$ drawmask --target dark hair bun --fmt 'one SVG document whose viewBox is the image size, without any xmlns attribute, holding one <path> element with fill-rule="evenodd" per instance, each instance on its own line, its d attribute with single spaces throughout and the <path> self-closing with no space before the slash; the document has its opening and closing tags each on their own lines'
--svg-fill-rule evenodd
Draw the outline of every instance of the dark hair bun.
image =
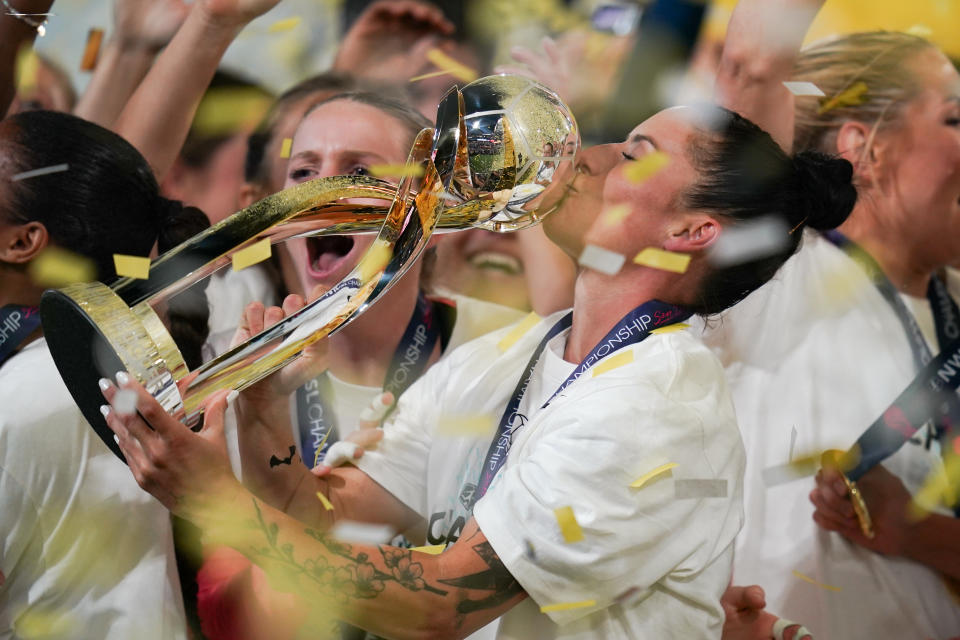
<svg viewBox="0 0 960 640">
<path fill-rule="evenodd" d="M 184 206 L 182 202 L 161 197 L 158 200 L 159 211 L 158 216 L 158 249 L 161 254 L 169 250 L 195 235 L 203 231 L 210 226 L 207 216 L 199 209 L 191 206 Z"/>
<path fill-rule="evenodd" d="M 830 156 L 816 151 L 802 151 L 794 156 L 793 163 L 797 174 L 798 190 L 804 200 L 803 211 L 806 219 L 792 221 L 794 225 L 804 223 L 815 230 L 829 230 L 840 226 L 847 218 L 856 203 L 857 193 L 852 181 L 853 167 L 847 160 Z"/>
</svg>

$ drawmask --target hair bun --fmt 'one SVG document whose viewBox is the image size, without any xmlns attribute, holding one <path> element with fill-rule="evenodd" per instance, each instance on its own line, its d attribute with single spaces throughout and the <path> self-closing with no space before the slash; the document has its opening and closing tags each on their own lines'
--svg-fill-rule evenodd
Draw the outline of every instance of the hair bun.
<svg viewBox="0 0 960 640">
<path fill-rule="evenodd" d="M 816 151 L 802 151 L 794 156 L 793 161 L 797 176 L 799 192 L 805 201 L 802 208 L 805 212 L 805 220 L 794 220 L 793 224 L 803 224 L 817 230 L 828 230 L 838 227 L 846 220 L 856 203 L 857 193 L 852 181 L 853 167 L 847 160 L 830 156 Z"/>
<path fill-rule="evenodd" d="M 162 253 L 173 248 L 191 237 L 201 232 L 210 226 L 207 216 L 199 209 L 191 206 L 185 206 L 180 201 L 159 197 L 158 202 L 157 222 L 158 226 L 158 250 Z"/>
</svg>

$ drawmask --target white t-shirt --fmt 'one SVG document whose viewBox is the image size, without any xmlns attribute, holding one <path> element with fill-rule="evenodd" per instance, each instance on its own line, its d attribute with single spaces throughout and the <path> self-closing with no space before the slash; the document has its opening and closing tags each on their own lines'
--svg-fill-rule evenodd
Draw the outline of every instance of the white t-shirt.
<svg viewBox="0 0 960 640">
<path fill-rule="evenodd" d="M 655 335 L 632 347 L 635 361 L 593 377 L 588 371 L 543 409 L 538 408 L 570 370 L 569 364 L 558 364 L 565 338 L 561 336 L 537 365 L 527 399 L 521 406 L 509 457 L 486 495 L 473 505 L 478 477 L 493 436 L 438 435 L 439 426 L 458 416 L 486 415 L 496 425 L 532 352 L 563 311 L 542 321 L 502 353 L 498 346 L 508 328 L 470 342 L 443 359 L 405 393 L 385 428 L 385 439 L 356 465 L 427 520 L 428 545 L 453 542 L 472 513 L 495 551 L 530 597 L 477 635 L 495 630 L 499 638 L 719 638 L 723 619 L 719 599 L 729 581 L 733 539 L 741 523 L 742 446 L 719 364 L 714 356 L 686 331 Z M 725 498 L 675 499 L 674 480 L 678 478 L 719 479 L 727 484 Z M 553 509 L 570 506 L 584 534 L 583 542 L 565 544 Z M 670 461 L 679 466 L 640 489 L 628 486 L 642 475 Z M 539 606 L 595 600 L 596 605 L 542 614 Z"/>
<path fill-rule="evenodd" d="M 137 486 L 128 468 L 106 447 L 84 419 L 61 380 L 44 340 L 37 340 L 0 367 L 0 568 L 7 580 L 0 588 L 0 639 L 21 637 L 131 639 L 182 639 L 186 637 L 184 615 L 174 557 L 169 514 L 161 504 Z"/>
<path fill-rule="evenodd" d="M 745 491 L 746 522 L 737 542 L 734 578 L 737 584 L 760 584 L 766 591 L 768 609 L 806 625 L 818 640 L 872 640 L 878 638 L 944 639 L 960 635 L 960 609 L 934 571 L 906 559 L 883 556 L 847 542 L 842 536 L 819 529 L 812 519 L 813 507 L 807 496 L 815 484 L 809 477 L 767 487 L 762 470 L 788 463 L 793 429 L 797 433 L 793 459 L 831 449 L 847 450 L 915 376 L 909 341 L 895 313 L 856 263 L 818 234 L 807 232 L 801 251 L 787 262 L 776 278 L 714 322 L 705 339 L 724 362 L 747 452 Z M 926 430 L 882 463 L 914 493 L 938 461 L 938 451 L 925 449 Z M 929 316 L 929 302 L 913 298 L 906 303 Z M 919 316 L 931 343 L 937 344 L 932 325 Z M 802 580 L 795 572 L 840 590 L 827 589 Z M 960 289 L 952 273 L 947 284 L 955 296 Z"/>
</svg>

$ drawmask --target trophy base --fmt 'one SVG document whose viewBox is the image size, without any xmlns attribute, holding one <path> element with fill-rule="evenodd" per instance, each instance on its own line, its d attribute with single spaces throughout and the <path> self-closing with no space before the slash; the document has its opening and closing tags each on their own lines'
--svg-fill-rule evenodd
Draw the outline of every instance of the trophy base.
<svg viewBox="0 0 960 640">
<path fill-rule="evenodd" d="M 109 287 L 97 282 L 70 285 L 58 290 L 48 290 L 43 294 L 40 305 L 44 336 L 62 379 L 85 418 L 107 447 L 122 460 L 126 461 L 99 409 L 105 402 L 98 383 L 100 378 L 112 378 L 119 371 L 128 371 L 170 412 L 182 408 L 182 402 L 175 382 L 187 372 L 181 355 L 159 319 L 147 305 L 139 305 L 134 309 L 129 308 Z"/>
</svg>

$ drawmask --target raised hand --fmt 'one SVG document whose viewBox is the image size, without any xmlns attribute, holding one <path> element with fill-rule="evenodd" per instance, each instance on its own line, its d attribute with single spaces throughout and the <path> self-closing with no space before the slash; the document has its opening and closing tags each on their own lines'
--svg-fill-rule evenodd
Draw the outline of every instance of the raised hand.
<svg viewBox="0 0 960 640">
<path fill-rule="evenodd" d="M 203 11 L 207 17 L 217 22 L 238 27 L 242 27 L 257 17 L 267 12 L 279 3 L 279 0 L 196 0 L 199 9 Z"/>
</svg>

